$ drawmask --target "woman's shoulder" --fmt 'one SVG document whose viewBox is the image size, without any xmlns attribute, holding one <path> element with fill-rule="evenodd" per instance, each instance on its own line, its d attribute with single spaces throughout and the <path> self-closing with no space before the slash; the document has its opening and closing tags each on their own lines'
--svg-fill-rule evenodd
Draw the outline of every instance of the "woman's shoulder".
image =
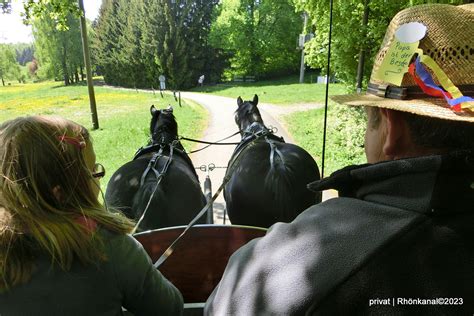
<svg viewBox="0 0 474 316">
<path fill-rule="evenodd" d="M 107 252 L 111 251 L 118 252 L 118 251 L 122 252 L 126 252 L 135 251 L 144 252 L 142 245 L 135 239 L 132 235 L 123 233 L 115 232 L 102 227 L 100 227 L 97 231 L 102 241 Z"/>
</svg>

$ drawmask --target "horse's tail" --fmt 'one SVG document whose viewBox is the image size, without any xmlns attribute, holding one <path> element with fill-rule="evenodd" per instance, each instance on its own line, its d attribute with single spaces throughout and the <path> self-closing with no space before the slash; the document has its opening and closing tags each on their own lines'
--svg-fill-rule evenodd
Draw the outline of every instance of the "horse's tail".
<svg viewBox="0 0 474 316">
<path fill-rule="evenodd" d="M 270 142 L 270 169 L 265 178 L 264 184 L 266 192 L 270 192 L 273 199 L 274 204 L 278 210 L 278 221 L 291 221 L 295 216 L 294 205 L 290 202 L 293 201 L 298 197 L 294 196 L 296 190 L 292 187 L 297 181 L 297 176 L 295 172 L 294 167 L 285 160 L 285 157 L 274 142 Z"/>
</svg>

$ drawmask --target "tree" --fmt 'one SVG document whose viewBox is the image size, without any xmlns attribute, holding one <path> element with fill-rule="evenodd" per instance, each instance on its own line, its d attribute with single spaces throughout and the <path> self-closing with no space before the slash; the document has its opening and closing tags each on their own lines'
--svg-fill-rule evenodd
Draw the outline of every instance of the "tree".
<svg viewBox="0 0 474 316">
<path fill-rule="evenodd" d="M 101 6 L 98 20 L 95 29 L 95 36 L 92 48 L 94 57 L 97 62 L 105 81 L 110 84 L 127 86 L 128 77 L 127 70 L 122 67 L 123 65 L 121 60 L 123 45 L 122 39 L 126 23 L 127 13 L 129 5 L 129 1 L 117 0 L 104 0 Z"/>
<path fill-rule="evenodd" d="M 0 0 L 0 14 L 10 14 L 11 12 L 11 0 Z"/>
<path fill-rule="evenodd" d="M 50 9 L 49 14 L 50 18 L 57 22 L 56 28 L 60 30 L 68 29 L 67 20 L 71 17 L 79 18 L 81 27 L 80 31 L 83 49 L 82 50 L 84 58 L 87 75 L 87 81 L 92 118 L 94 130 L 99 128 L 98 117 L 96 107 L 95 97 L 92 80 L 92 76 L 89 53 L 89 44 L 87 34 L 87 29 L 84 12 L 83 0 L 55 0 L 27 0 L 24 2 L 25 14 L 24 22 L 29 23 L 32 17 L 36 17 L 37 18 L 42 16 L 47 7 Z M 77 73 L 76 74 L 76 78 L 78 78 Z"/>
<path fill-rule="evenodd" d="M 184 18 L 184 25 L 186 26 L 184 34 L 188 53 L 187 58 L 189 59 L 188 66 L 188 74 L 186 86 L 192 86 L 196 84 L 197 80 L 201 75 L 205 75 L 206 81 L 211 82 L 215 82 L 220 81 L 223 71 L 228 64 L 225 61 L 225 57 L 220 49 L 213 48 L 209 42 L 209 34 L 211 29 L 213 18 L 213 13 L 219 1 L 217 0 L 209 0 L 205 1 L 196 1 L 190 6 L 186 16 Z"/>
<path fill-rule="evenodd" d="M 81 13 L 78 6 L 77 2 L 72 0 L 24 0 L 24 7 L 25 11 L 24 16 L 24 22 L 27 24 L 31 24 L 33 19 L 40 17 L 44 17 L 46 14 L 51 19 L 55 21 L 55 27 L 59 30 L 67 30 L 70 26 L 68 22 L 71 15 L 77 18 L 81 16 Z"/>
<path fill-rule="evenodd" d="M 95 26 L 94 55 L 106 83 L 137 87 L 155 87 L 159 86 L 158 76 L 162 74 L 166 75 L 168 86 L 175 90 L 195 85 L 197 78 L 203 74 L 216 77 L 220 77 L 222 70 L 219 51 L 213 49 L 209 44 L 207 39 L 210 28 L 213 8 L 219 0 L 138 0 L 133 2 L 122 0 L 105 0 L 102 4 L 98 21 Z"/>
<path fill-rule="evenodd" d="M 357 68 L 359 61 L 359 56 L 363 55 L 365 60 L 364 66 L 362 70 L 365 86 L 369 79 L 375 56 L 378 51 L 387 27 L 390 21 L 396 13 L 405 8 L 428 2 L 424 0 L 404 0 L 396 1 L 368 0 L 368 16 L 367 25 L 364 27 L 364 12 L 366 0 L 334 0 L 333 11 L 333 25 L 331 59 L 331 69 L 338 79 L 355 88 Z M 314 30 L 315 36 L 305 47 L 307 63 L 312 67 L 325 69 L 327 62 L 327 52 L 329 25 L 329 0 L 295 0 L 296 5 L 299 10 L 305 10 L 309 14 Z M 440 0 L 434 2 L 441 3 L 462 4 L 463 0 Z"/>
<path fill-rule="evenodd" d="M 128 86 L 139 87 L 150 87 L 149 82 L 144 74 L 145 64 L 144 66 L 143 52 L 141 48 L 141 44 L 143 24 L 144 9 L 142 1 L 133 1 L 128 4 L 126 12 L 124 10 L 125 18 L 125 23 L 121 37 L 119 38 L 121 49 L 118 54 L 118 59 L 122 61 L 122 66 L 128 76 L 126 81 Z"/>
<path fill-rule="evenodd" d="M 159 2 L 163 10 L 163 17 L 166 24 L 161 40 L 158 44 L 158 51 L 160 52 L 156 57 L 161 65 L 165 75 L 168 79 L 173 89 L 178 89 L 184 86 L 189 77 L 189 60 L 187 57 L 189 44 L 185 39 L 185 28 L 180 26 L 185 26 L 186 13 L 190 4 L 183 1 L 160 0 Z"/>
<path fill-rule="evenodd" d="M 20 68 L 16 60 L 15 50 L 9 45 L 4 44 L 0 44 L 0 76 L 3 86 L 5 86 L 5 79 L 12 78 L 19 79 L 20 72 Z"/>
<path fill-rule="evenodd" d="M 216 1 L 155 0 L 149 0 L 144 2 L 148 9 L 142 25 L 142 47 L 144 52 L 144 59 L 152 81 L 154 85 L 158 85 L 157 79 L 160 74 L 164 74 L 172 89 L 179 89 L 192 86 L 204 69 L 203 55 L 205 53 L 207 34 L 209 27 L 212 9 Z"/>
<path fill-rule="evenodd" d="M 66 15 L 64 23 L 66 27 L 59 29 L 57 21 L 51 18 L 51 13 L 53 9 L 50 5 L 46 5 L 41 12 L 41 16 L 31 20 L 33 28 L 33 33 L 35 40 L 35 47 L 37 54 L 39 65 L 46 68 L 43 73 L 56 79 L 63 78 L 65 86 L 71 83 L 80 81 L 79 72 L 80 70 L 82 75 L 83 64 L 81 38 L 78 18 L 71 14 Z"/>
<path fill-rule="evenodd" d="M 38 64 L 37 63 L 36 59 L 33 59 L 32 61 L 26 64 L 28 72 L 28 75 L 31 77 L 29 78 L 33 78 L 37 77 Z"/>
<path fill-rule="evenodd" d="M 230 61 L 233 73 L 263 76 L 271 76 L 289 73 L 297 70 L 299 57 L 296 49 L 296 40 L 300 32 L 302 21 L 300 15 L 296 13 L 292 0 L 271 1 L 251 0 L 222 0 L 216 13 L 217 17 L 211 29 L 210 39 L 213 46 L 231 52 L 233 56 Z"/>
<path fill-rule="evenodd" d="M 23 66 L 27 64 L 25 63 L 31 62 L 34 58 L 34 44 L 26 43 L 19 43 L 17 44 L 13 44 L 13 46 L 16 52 L 16 59 L 19 64 Z"/>
</svg>

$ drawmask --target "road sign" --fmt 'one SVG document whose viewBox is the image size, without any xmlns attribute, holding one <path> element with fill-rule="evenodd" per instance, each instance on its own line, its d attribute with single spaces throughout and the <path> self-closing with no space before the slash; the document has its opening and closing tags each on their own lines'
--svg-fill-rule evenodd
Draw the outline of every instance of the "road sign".
<svg viewBox="0 0 474 316">
<path fill-rule="evenodd" d="M 159 79 L 160 83 L 160 90 L 165 90 L 166 88 L 165 80 L 166 80 L 165 76 L 164 75 L 160 75 L 158 79 Z"/>
</svg>

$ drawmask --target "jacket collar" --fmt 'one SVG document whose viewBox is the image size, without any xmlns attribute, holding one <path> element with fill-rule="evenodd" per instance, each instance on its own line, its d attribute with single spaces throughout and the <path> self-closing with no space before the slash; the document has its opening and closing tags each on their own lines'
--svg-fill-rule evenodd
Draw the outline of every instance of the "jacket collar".
<svg viewBox="0 0 474 316">
<path fill-rule="evenodd" d="M 314 191 L 320 191 L 328 189 L 337 189 L 340 197 L 350 197 L 413 211 L 425 213 L 437 213 L 473 211 L 474 199 L 474 151 L 459 151 L 443 155 L 427 156 L 369 164 L 349 166 L 335 172 L 329 177 L 309 184 L 308 188 Z"/>
</svg>

